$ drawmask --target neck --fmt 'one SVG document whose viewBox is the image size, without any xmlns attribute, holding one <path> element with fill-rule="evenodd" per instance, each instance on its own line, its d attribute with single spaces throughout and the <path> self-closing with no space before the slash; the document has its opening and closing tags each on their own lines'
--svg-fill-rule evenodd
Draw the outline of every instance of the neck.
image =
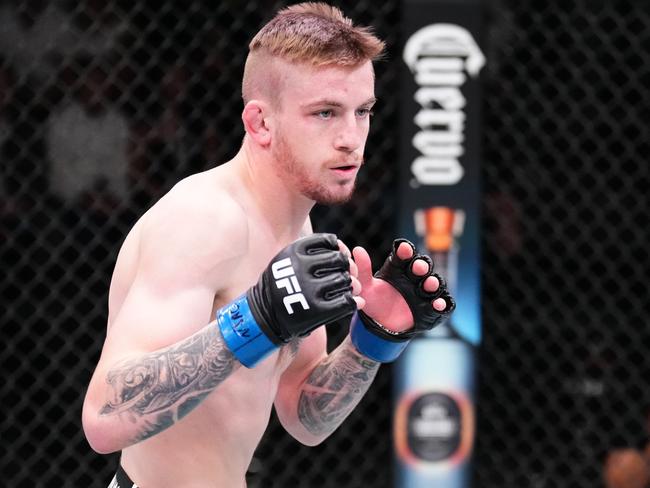
<svg viewBox="0 0 650 488">
<path fill-rule="evenodd" d="M 279 239 L 283 238 L 293 240 L 298 237 L 304 225 L 315 202 L 298 192 L 291 182 L 278 175 L 275 169 L 275 163 L 272 159 L 270 152 L 261 152 L 251 147 L 245 137 L 241 150 L 232 161 L 238 176 L 243 182 L 252 203 L 269 225 L 272 231 Z"/>
</svg>

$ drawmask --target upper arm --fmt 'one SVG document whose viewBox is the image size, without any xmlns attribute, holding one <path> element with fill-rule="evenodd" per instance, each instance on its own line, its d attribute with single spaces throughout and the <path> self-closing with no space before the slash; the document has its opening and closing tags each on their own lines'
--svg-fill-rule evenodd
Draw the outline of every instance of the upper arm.
<svg viewBox="0 0 650 488">
<path fill-rule="evenodd" d="M 231 246 L 232 238 L 245 231 L 233 226 L 232 212 L 223 212 L 224 217 L 213 222 L 209 213 L 183 195 L 173 195 L 166 201 L 162 201 L 145 216 L 139 229 L 137 257 L 134 263 L 133 278 L 118 311 L 113 312 L 99 363 L 89 389 L 89 394 L 106 373 L 117 361 L 160 349 L 190 336 L 210 322 L 215 295 L 224 284 L 224 279 L 244 246 Z"/>
</svg>

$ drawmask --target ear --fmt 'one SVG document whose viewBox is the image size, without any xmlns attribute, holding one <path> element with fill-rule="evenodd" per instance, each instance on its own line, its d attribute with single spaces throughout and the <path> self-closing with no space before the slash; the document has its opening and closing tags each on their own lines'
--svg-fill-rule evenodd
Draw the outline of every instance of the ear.
<svg viewBox="0 0 650 488">
<path fill-rule="evenodd" d="M 246 104 L 242 113 L 242 118 L 246 132 L 251 139 L 261 146 L 265 147 L 269 145 L 271 141 L 271 133 L 268 120 L 269 112 L 269 108 L 267 104 L 258 100 L 251 100 Z"/>
</svg>

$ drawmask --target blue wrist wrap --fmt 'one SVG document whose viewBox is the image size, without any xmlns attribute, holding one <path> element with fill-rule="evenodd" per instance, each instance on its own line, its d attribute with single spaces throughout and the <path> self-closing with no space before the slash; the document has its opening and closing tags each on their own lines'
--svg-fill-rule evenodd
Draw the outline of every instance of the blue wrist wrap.
<svg viewBox="0 0 650 488">
<path fill-rule="evenodd" d="M 358 313 L 355 313 L 352 322 L 350 332 L 352 342 L 356 348 L 360 353 L 373 360 L 380 362 L 391 362 L 398 358 L 399 356 L 409 343 L 409 340 L 391 340 L 385 339 L 369 331 L 363 322 Z"/>
<path fill-rule="evenodd" d="M 262 331 L 252 315 L 246 295 L 244 294 L 217 311 L 217 321 L 225 343 L 240 363 L 247 367 L 251 368 L 278 348 Z"/>
</svg>

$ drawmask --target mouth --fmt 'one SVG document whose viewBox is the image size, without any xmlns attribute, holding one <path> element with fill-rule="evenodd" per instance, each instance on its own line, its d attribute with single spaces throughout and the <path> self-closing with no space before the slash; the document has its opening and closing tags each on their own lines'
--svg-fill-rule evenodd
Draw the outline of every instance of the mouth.
<svg viewBox="0 0 650 488">
<path fill-rule="evenodd" d="M 337 174 L 342 175 L 350 175 L 354 173 L 358 170 L 359 166 L 360 165 L 352 164 L 344 164 L 329 168 Z"/>
</svg>

